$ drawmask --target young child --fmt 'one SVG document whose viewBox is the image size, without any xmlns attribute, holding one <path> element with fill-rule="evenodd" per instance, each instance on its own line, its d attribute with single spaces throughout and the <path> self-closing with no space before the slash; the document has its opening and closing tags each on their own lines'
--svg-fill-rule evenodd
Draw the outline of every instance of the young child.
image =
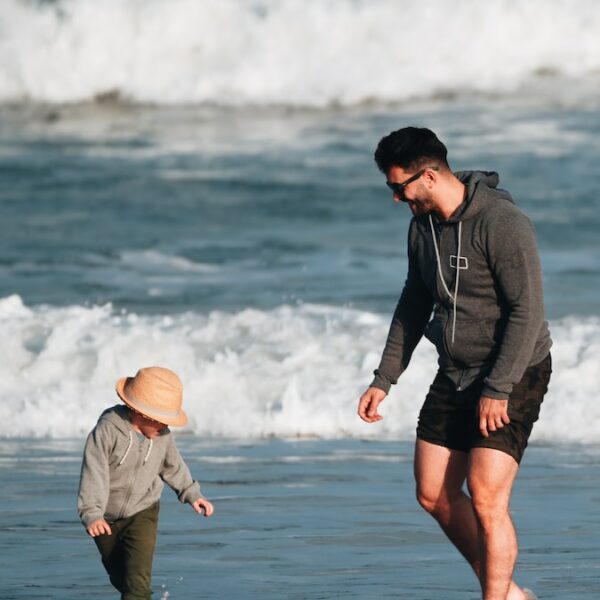
<svg viewBox="0 0 600 600">
<path fill-rule="evenodd" d="M 118 381 L 116 391 L 126 406 L 118 404 L 103 412 L 87 440 L 84 452 L 78 498 L 78 512 L 89 535 L 93 537 L 102 557 L 102 562 L 114 587 L 121 592 L 121 600 L 151 600 L 151 574 L 159 511 L 159 499 L 165 482 L 176 492 L 180 501 L 191 505 L 195 511 L 208 517 L 214 513 L 213 505 L 201 495 L 199 483 L 194 481 L 187 466 L 179 454 L 168 426 L 183 426 L 188 419 L 182 408 L 182 385 L 178 376 L 168 369 L 157 367 L 141 368 L 133 378 L 124 378 Z"/>
</svg>

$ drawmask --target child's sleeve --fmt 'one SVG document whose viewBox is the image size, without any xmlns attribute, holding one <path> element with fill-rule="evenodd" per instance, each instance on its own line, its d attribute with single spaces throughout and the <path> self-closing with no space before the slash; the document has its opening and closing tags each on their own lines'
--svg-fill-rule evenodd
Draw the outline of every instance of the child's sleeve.
<svg viewBox="0 0 600 600">
<path fill-rule="evenodd" d="M 100 422 L 88 436 L 84 451 L 81 472 L 77 506 L 81 520 L 86 527 L 96 520 L 104 518 L 110 489 L 109 466 L 109 457 L 112 445 L 108 424 Z"/>
<path fill-rule="evenodd" d="M 169 485 L 176 493 L 180 502 L 191 504 L 202 497 L 199 483 L 192 478 L 190 471 L 179 452 L 171 435 L 171 439 L 165 457 L 160 475 L 163 481 Z"/>
</svg>

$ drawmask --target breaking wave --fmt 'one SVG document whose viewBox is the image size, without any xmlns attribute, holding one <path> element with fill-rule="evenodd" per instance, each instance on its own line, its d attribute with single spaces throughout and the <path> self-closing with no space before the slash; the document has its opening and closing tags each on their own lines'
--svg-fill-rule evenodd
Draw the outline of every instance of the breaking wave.
<svg viewBox="0 0 600 600">
<path fill-rule="evenodd" d="M 375 425 L 366 425 L 355 416 L 358 398 L 370 381 L 387 333 L 389 316 L 354 309 L 315 305 L 283 306 L 270 310 L 246 309 L 236 313 L 212 312 L 208 314 L 144 315 L 112 310 L 111 306 L 26 307 L 17 295 L 0 300 L 0 438 L 84 436 L 93 426 L 102 410 L 118 401 L 113 387 L 120 376 L 133 375 L 141 366 L 162 365 L 177 371 L 184 382 L 184 406 L 191 420 L 184 430 L 203 437 L 242 439 L 308 437 L 328 438 L 361 437 L 412 439 L 417 414 L 435 370 L 435 351 L 426 341 L 419 346 L 409 368 L 382 407 L 385 420 Z M 597 443 L 600 435 L 600 406 L 596 398 L 597 357 L 600 353 L 600 318 L 570 317 L 550 324 L 555 344 L 553 350 L 554 374 L 533 439 L 555 442 Z"/>
<path fill-rule="evenodd" d="M 134 103 L 182 104 L 205 103 L 232 106 L 277 104 L 320 107 L 371 102 L 397 102 L 405 99 L 477 93 L 502 95 L 533 87 L 552 97 L 590 81 L 596 91 L 600 72 L 600 5 L 594 0 L 558 0 L 550 7 L 545 0 L 522 2 L 511 0 L 402 1 L 390 0 L 199 0 L 3 0 L 0 15 L 0 102 L 76 103 L 104 99 L 117 99 Z"/>
</svg>

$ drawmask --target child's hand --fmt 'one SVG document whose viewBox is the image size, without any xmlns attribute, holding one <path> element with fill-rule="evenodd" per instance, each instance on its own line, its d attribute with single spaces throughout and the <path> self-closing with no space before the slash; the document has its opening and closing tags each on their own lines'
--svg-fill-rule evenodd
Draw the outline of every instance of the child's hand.
<svg viewBox="0 0 600 600">
<path fill-rule="evenodd" d="M 214 511 L 214 508 L 211 502 L 210 502 L 204 498 L 200 498 L 192 504 L 192 507 L 197 513 L 202 514 L 206 517 L 208 517 L 212 515 Z"/>
<path fill-rule="evenodd" d="M 90 524 L 87 528 L 88 534 L 92 537 L 96 537 L 104 534 L 111 535 L 112 531 L 108 523 L 103 519 L 98 519 Z"/>
</svg>

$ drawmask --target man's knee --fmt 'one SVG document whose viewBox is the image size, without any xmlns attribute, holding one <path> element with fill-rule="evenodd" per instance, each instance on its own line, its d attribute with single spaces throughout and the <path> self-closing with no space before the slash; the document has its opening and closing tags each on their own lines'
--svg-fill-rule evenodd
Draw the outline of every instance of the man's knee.
<svg viewBox="0 0 600 600">
<path fill-rule="evenodd" d="M 472 500 L 472 504 L 475 515 L 484 530 L 493 528 L 496 524 L 509 518 L 509 506 L 512 484 L 517 473 L 518 465 L 512 456 L 500 451 L 484 448 L 477 448 L 472 451 L 471 461 L 471 468 L 467 477 L 467 486 Z"/>
<path fill-rule="evenodd" d="M 453 498 L 453 494 L 445 490 L 430 490 L 423 486 L 417 485 L 416 494 L 417 501 L 424 510 L 436 518 L 443 518 L 451 509 Z"/>
<path fill-rule="evenodd" d="M 485 530 L 492 530 L 498 524 L 505 520 L 509 514 L 509 509 L 507 503 L 497 497 L 493 494 L 486 490 L 470 489 L 471 501 L 475 515 L 481 527 Z"/>
<path fill-rule="evenodd" d="M 435 511 L 436 505 L 436 499 L 432 497 L 428 494 L 421 487 L 417 486 L 416 491 L 416 499 L 419 504 L 426 512 L 431 513 Z"/>
</svg>

